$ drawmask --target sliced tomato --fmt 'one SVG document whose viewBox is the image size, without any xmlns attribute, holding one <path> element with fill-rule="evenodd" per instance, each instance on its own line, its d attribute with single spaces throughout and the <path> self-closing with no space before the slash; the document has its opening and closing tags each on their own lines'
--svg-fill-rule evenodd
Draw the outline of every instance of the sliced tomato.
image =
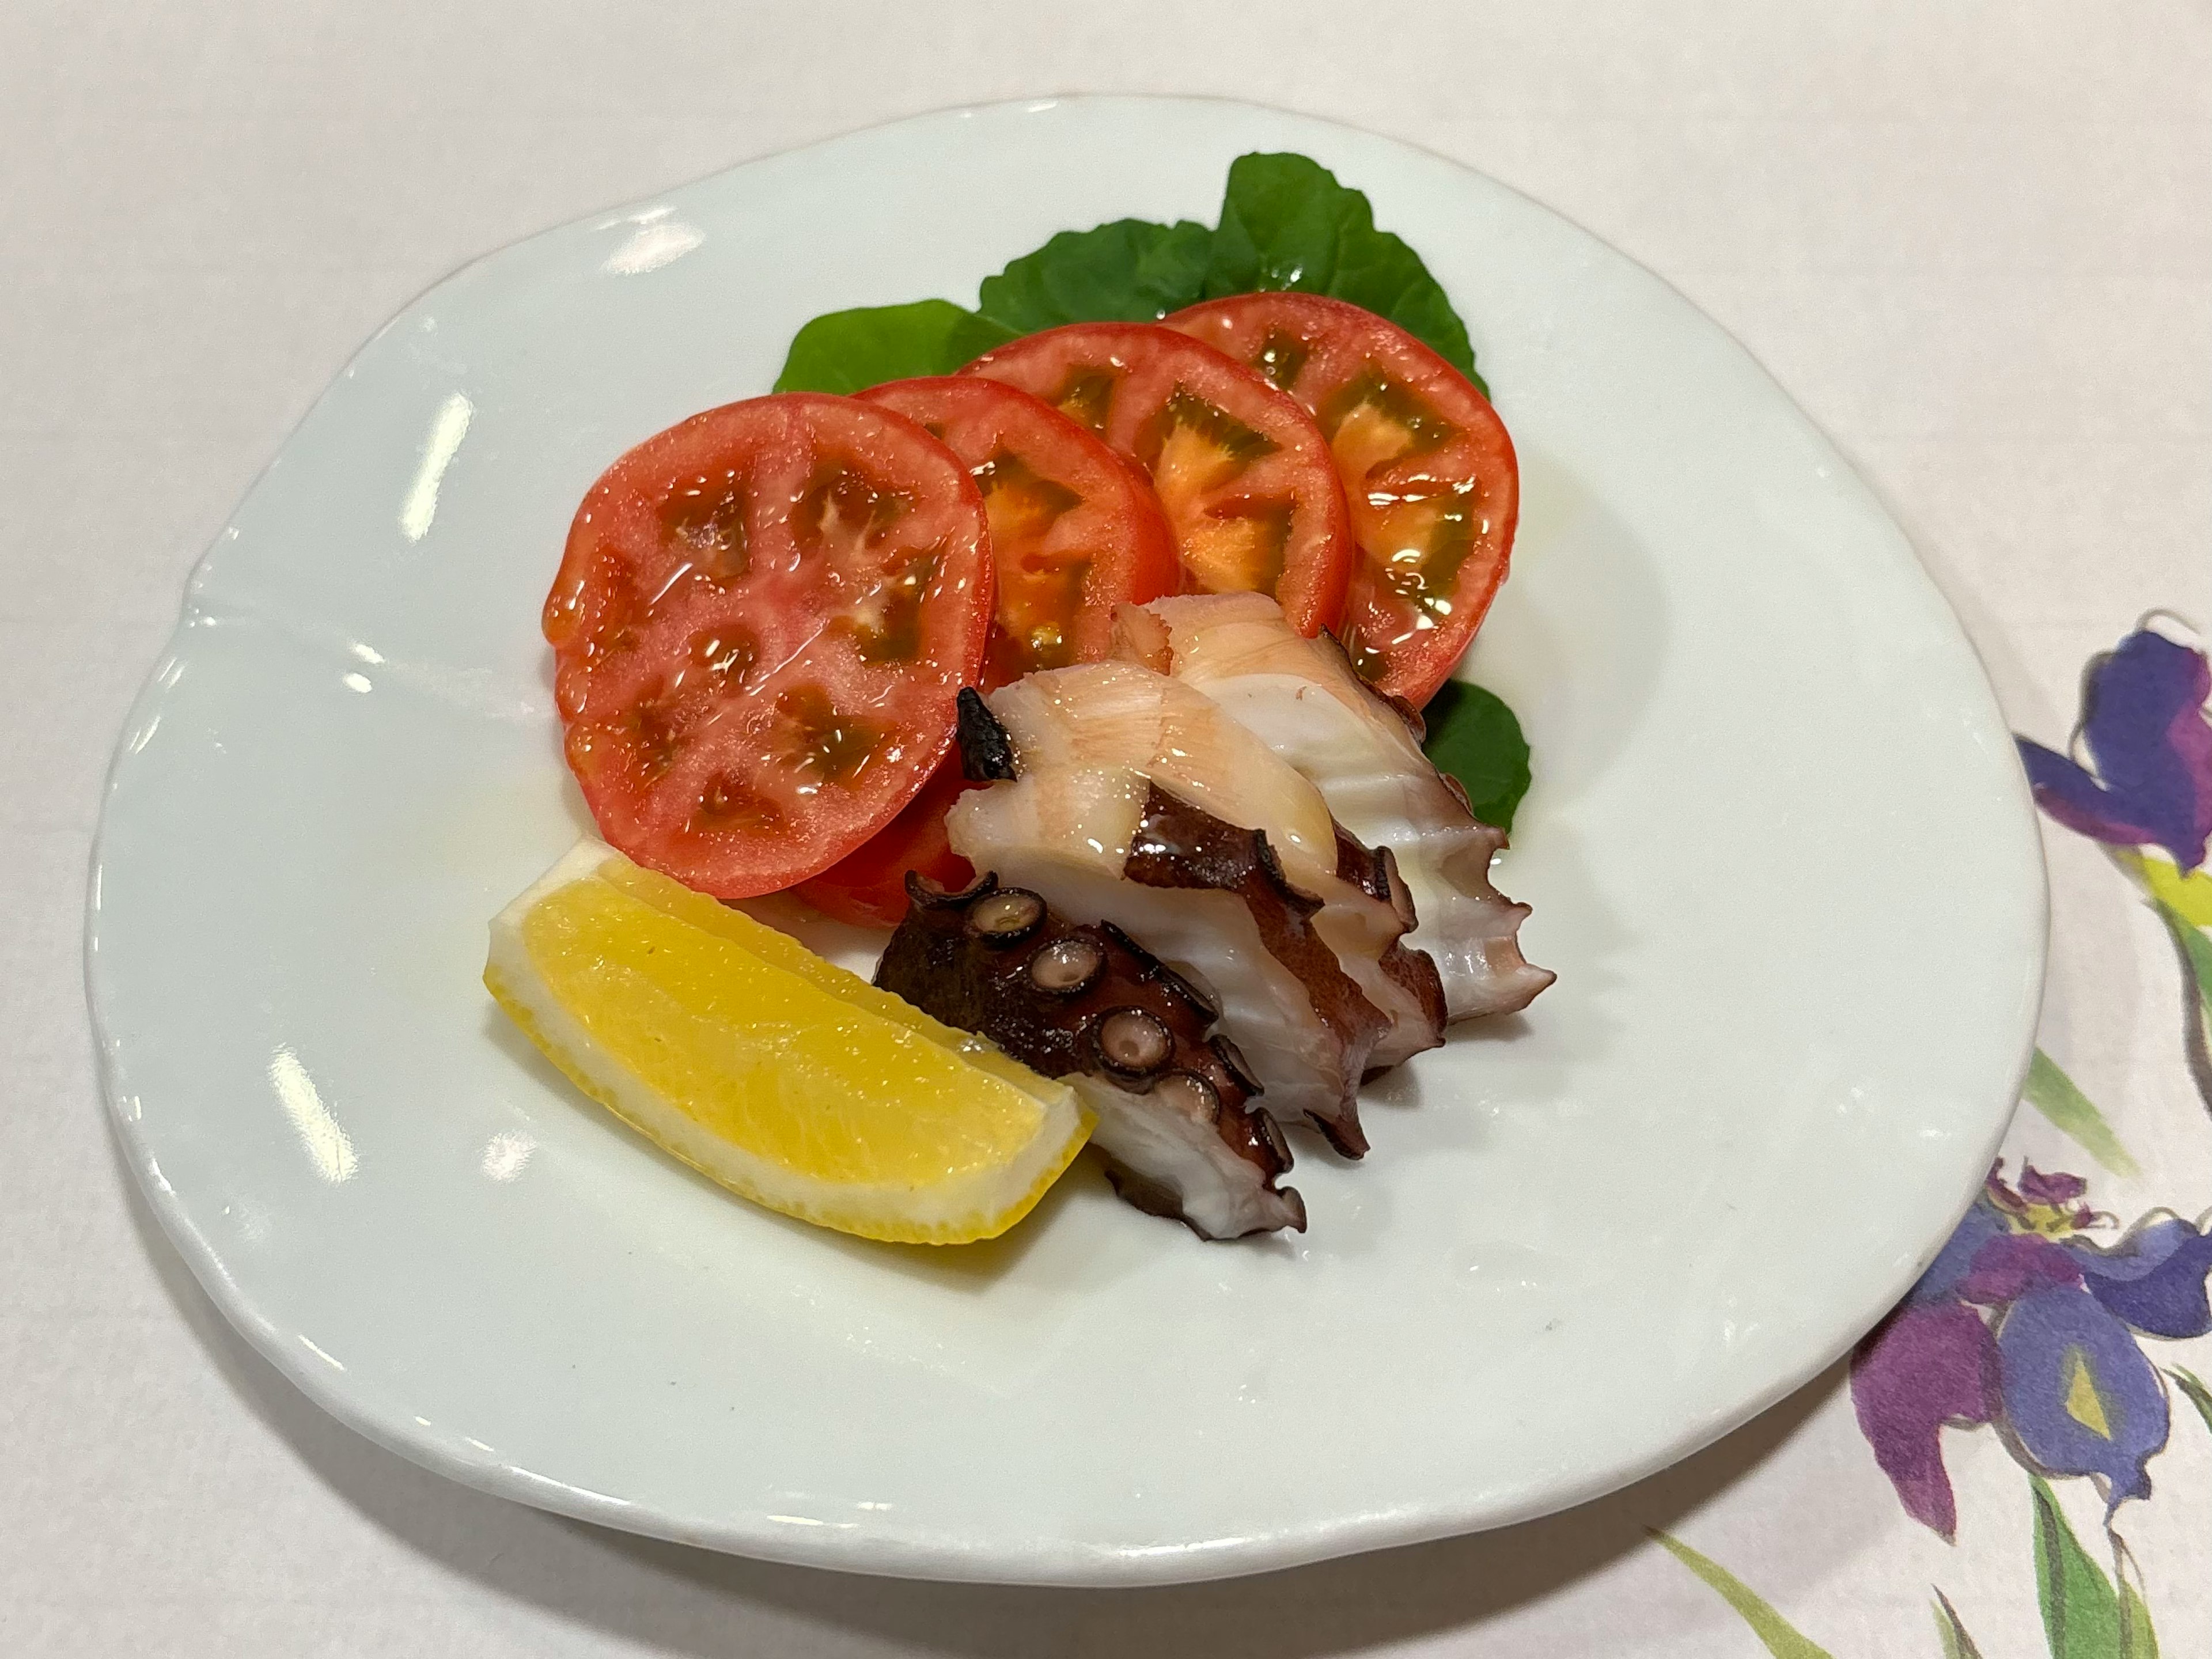
<svg viewBox="0 0 2212 1659">
<path fill-rule="evenodd" d="M 1451 676 L 1505 575 L 1517 516 L 1517 461 L 1506 428 L 1485 396 L 1436 352 L 1386 319 L 1346 302 L 1304 293 L 1254 294 L 1203 303 L 1169 317 L 1166 325 L 1213 345 L 1259 371 L 1312 414 L 1329 443 L 1345 489 L 1362 556 L 1352 578 L 1340 636 L 1356 668 L 1382 691 L 1419 707 Z"/>
<path fill-rule="evenodd" d="M 1339 622 L 1357 552 L 1342 490 L 1326 442 L 1306 410 L 1256 372 L 1182 333 L 1147 324 L 1076 324 L 1034 334 L 990 352 L 961 371 L 1006 382 L 1039 397 L 1099 434 L 1148 476 L 1175 532 L 1187 590 L 1264 592 L 1278 599 L 1295 628 L 1310 636 Z"/>
<path fill-rule="evenodd" d="M 1176 592 L 1182 576 L 1172 532 L 1146 477 L 1093 434 L 1024 391 L 979 375 L 901 380 L 860 395 L 913 419 L 939 438 L 968 465 L 984 495 L 997 580 L 996 617 L 981 681 L 988 687 L 1006 684 L 1034 670 L 1097 660 L 1110 654 L 1115 608 Z M 800 896 L 837 920 L 895 927 L 908 909 L 904 873 L 914 869 L 949 889 L 964 886 L 974 873 L 946 842 L 943 815 L 966 787 L 956 757 L 951 757 L 915 802 L 855 853 L 799 887 Z"/>
<path fill-rule="evenodd" d="M 1177 591 L 1181 574 L 1173 532 L 1147 480 L 1097 436 L 1038 398 L 1007 383 L 976 375 L 895 381 L 860 394 L 921 424 L 966 463 L 984 495 L 997 580 L 996 623 L 984 670 L 988 688 L 1010 682 L 1033 670 L 1097 660 L 1108 654 L 1116 605 L 1145 602 Z"/>
<path fill-rule="evenodd" d="M 797 895 L 817 910 L 838 921 L 866 927 L 895 927 L 904 919 L 909 904 L 904 876 L 911 869 L 948 890 L 963 890 L 975 878 L 972 866 L 951 848 L 945 820 L 951 805 L 969 787 L 957 753 L 947 757 L 913 802 L 873 837 L 830 869 L 797 886 Z"/>
<path fill-rule="evenodd" d="M 981 673 L 995 589 L 981 495 L 958 459 L 915 423 L 883 407 L 821 394 L 792 393 L 732 404 L 696 416 L 629 450 L 592 487 L 580 507 L 542 622 L 556 658 L 556 692 L 570 764 L 604 836 L 629 856 L 721 899 L 742 898 L 790 886 L 848 854 L 912 802 L 951 746 L 957 689 Z"/>
</svg>

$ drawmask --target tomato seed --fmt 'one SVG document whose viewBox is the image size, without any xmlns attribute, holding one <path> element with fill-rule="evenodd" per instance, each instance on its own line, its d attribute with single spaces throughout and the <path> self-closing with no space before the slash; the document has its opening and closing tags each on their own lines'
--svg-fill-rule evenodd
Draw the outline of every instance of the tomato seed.
<svg viewBox="0 0 2212 1659">
<path fill-rule="evenodd" d="M 830 782 L 846 786 L 856 781 L 884 748 L 889 733 L 872 723 L 836 709 L 820 688 L 808 686 L 786 693 L 777 701 L 777 710 L 789 728 L 790 742 L 787 753 L 797 765 Z"/>
<path fill-rule="evenodd" d="M 1307 343 L 1284 330 L 1269 331 L 1252 363 L 1276 388 L 1288 392 L 1309 358 L 1310 349 Z"/>
<path fill-rule="evenodd" d="M 817 477 L 799 499 L 796 523 L 802 539 L 830 551 L 852 553 L 872 544 L 912 506 L 908 498 L 896 492 L 879 489 L 854 469 L 842 466 Z"/>
<path fill-rule="evenodd" d="M 703 629 L 693 636 L 689 647 L 690 662 L 705 672 L 711 689 L 718 692 L 728 690 L 734 680 L 739 686 L 757 659 L 757 645 L 750 636 L 734 629 Z"/>
<path fill-rule="evenodd" d="M 1232 472 L 1278 449 L 1276 442 L 1216 404 L 1178 385 L 1136 440 L 1135 457 L 1151 471 L 1157 466 L 1164 447 L 1180 428 L 1196 435 L 1227 463 L 1226 471 Z"/>
<path fill-rule="evenodd" d="M 746 520 L 750 493 L 743 478 L 733 470 L 717 477 L 703 474 L 679 483 L 660 504 L 659 517 L 665 534 L 702 556 L 696 567 L 719 586 L 726 587 L 744 577 L 750 569 L 749 532 Z"/>
<path fill-rule="evenodd" d="M 993 536 L 1031 538 L 1043 535 L 1060 515 L 1081 504 L 1083 496 L 1062 484 L 1040 476 L 1018 457 L 1002 449 L 972 471 L 985 498 Z"/>
<path fill-rule="evenodd" d="M 641 771 L 648 781 L 657 781 L 668 773 L 682 748 L 681 715 L 670 705 L 647 702 L 639 705 L 630 720 Z"/>
<path fill-rule="evenodd" d="M 1064 414 L 1095 432 L 1103 432 L 1106 425 L 1118 376 L 1109 368 L 1079 368 L 1073 372 L 1053 402 Z"/>
<path fill-rule="evenodd" d="M 844 618 L 862 661 L 878 666 L 915 659 L 920 655 L 923 599 L 942 562 L 942 548 L 937 546 L 915 556 Z"/>
<path fill-rule="evenodd" d="M 702 792 L 686 824 L 687 832 L 775 832 L 783 826 L 783 813 L 776 803 L 761 797 L 740 779 L 723 775 L 714 779 Z"/>
</svg>

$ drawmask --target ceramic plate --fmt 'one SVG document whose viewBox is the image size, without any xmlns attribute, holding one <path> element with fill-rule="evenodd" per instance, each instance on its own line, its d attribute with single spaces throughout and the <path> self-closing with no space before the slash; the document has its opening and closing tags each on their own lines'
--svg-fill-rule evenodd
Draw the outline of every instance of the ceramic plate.
<svg viewBox="0 0 2212 1659">
<path fill-rule="evenodd" d="M 256 485 L 194 579 L 179 630 L 121 740 L 89 892 L 88 979 L 114 1120 L 156 1212 L 211 1296 L 254 1344 L 329 1411 L 396 1451 L 473 1486 L 596 1522 L 744 1553 L 874 1572 L 1006 1581 L 1121 1583 L 1230 1575 L 1518 1520 L 1592 1497 L 1695 1449 L 1826 1366 L 1904 1291 L 1978 1186 L 2014 1099 L 2037 1007 L 2045 924 L 2039 844 L 2009 738 L 1975 657 L 1899 531 L 1835 451 L 1746 353 L 1661 281 L 1539 205 L 1435 155 L 1316 121 L 1219 102 L 1077 99 L 932 115 L 769 159 L 538 237 L 471 265 L 407 307 L 342 373 Z M 828 308 L 974 291 L 979 278 L 1058 230 L 1128 216 L 1212 220 L 1228 161 L 1254 148 L 1306 151 L 1371 195 L 1377 222 L 1414 243 L 1461 308 L 1521 453 L 1525 503 L 1512 575 L 1465 671 L 1518 709 L 1537 769 L 1499 884 L 1535 907 L 1522 940 L 1560 979 L 1526 1015 L 1465 1033 L 1371 1091 L 1365 1166 L 1299 1147 L 1307 1235 L 1214 1246 L 1120 1205 L 1086 1164 L 1008 1240 L 957 1253 L 865 1245 L 757 1212 L 665 1158 L 578 1097 L 507 1027 L 478 985 L 487 921 L 585 827 L 561 761 L 537 611 L 581 492 L 624 447 L 698 409 L 767 390 L 797 325 Z"/>
</svg>

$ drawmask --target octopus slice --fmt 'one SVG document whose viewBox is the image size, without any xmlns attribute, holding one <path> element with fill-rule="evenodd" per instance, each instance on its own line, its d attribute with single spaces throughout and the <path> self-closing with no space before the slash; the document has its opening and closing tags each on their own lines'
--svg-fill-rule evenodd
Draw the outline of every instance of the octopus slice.
<svg viewBox="0 0 2212 1659">
<path fill-rule="evenodd" d="M 1368 848 L 1337 826 L 1338 878 L 1389 908 L 1398 927 L 1374 957 L 1376 972 L 1389 988 L 1383 1001 L 1399 1012 L 1368 1057 L 1369 1075 L 1386 1070 L 1418 1053 L 1439 1045 L 1449 1017 L 1439 970 L 1432 957 L 1406 942 L 1417 923 L 1416 905 L 1389 848 Z"/>
<path fill-rule="evenodd" d="M 1355 1101 L 1362 1077 L 1441 1042 L 1443 1002 L 1435 964 L 1402 944 L 1414 910 L 1392 862 L 1345 835 L 1313 787 L 1200 694 L 1129 663 L 1103 663 L 1032 675 L 970 706 L 963 734 L 983 712 L 998 720 L 1012 755 L 1003 769 L 996 741 L 978 741 L 970 774 L 1014 770 L 1014 780 L 964 795 L 946 820 L 952 847 L 973 864 L 1043 893 L 1054 907 L 1081 921 L 1113 921 L 1211 988 L 1221 1000 L 1224 1028 L 1255 1059 L 1267 1109 L 1284 1121 L 1310 1121 L 1348 1157 L 1366 1150 Z"/>
<path fill-rule="evenodd" d="M 1007 724 L 1028 767 L 1100 765 L 1129 768 L 1227 823 L 1266 832 L 1291 884 L 1323 902 L 1314 924 L 1346 971 L 1390 1022 L 1370 1064 L 1379 1069 L 1442 1042 L 1441 990 L 1433 965 L 1412 949 L 1393 950 L 1413 922 L 1409 893 L 1371 879 L 1371 854 L 1347 836 L 1316 788 L 1205 696 L 1162 676 L 1120 663 L 1103 663 L 1036 675 L 994 696 L 988 711 Z"/>
<path fill-rule="evenodd" d="M 1530 910 L 1500 894 L 1489 878 L 1491 862 L 1507 841 L 1504 832 L 1474 817 L 1463 790 L 1426 760 L 1418 714 L 1382 697 L 1358 677 L 1333 639 L 1304 639 L 1286 624 L 1278 605 L 1262 594 L 1240 593 L 1170 598 L 1121 613 L 1120 649 L 1201 693 L 1316 787 L 1335 819 L 1353 837 L 1393 854 L 1418 920 L 1403 943 L 1431 957 L 1439 969 L 1447 1015 L 1454 1020 L 1524 1008 L 1556 975 L 1526 961 L 1516 935 Z"/>
<path fill-rule="evenodd" d="M 1112 925 L 1076 925 L 1054 914 L 1040 894 L 986 877 L 963 893 L 944 893 L 909 874 L 910 909 L 880 960 L 875 982 L 946 1023 L 982 1034 L 1033 1070 L 1070 1081 L 1097 1116 L 1093 1138 L 1117 1193 L 1139 1209 L 1181 1220 L 1209 1240 L 1306 1226 L 1304 1206 L 1297 1191 L 1278 1185 L 1292 1162 L 1280 1128 L 1254 1104 L 1258 1085 L 1240 1051 L 1224 1036 L 1208 1033 L 1219 1012 L 1206 994 Z"/>
</svg>

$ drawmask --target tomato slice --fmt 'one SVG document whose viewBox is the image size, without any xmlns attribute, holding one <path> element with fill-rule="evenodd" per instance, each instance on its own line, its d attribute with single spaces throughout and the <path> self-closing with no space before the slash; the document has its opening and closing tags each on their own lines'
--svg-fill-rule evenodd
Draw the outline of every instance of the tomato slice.
<svg viewBox="0 0 2212 1659">
<path fill-rule="evenodd" d="M 971 786 L 964 776 L 958 754 L 949 755 L 915 800 L 866 843 L 828 870 L 797 886 L 797 896 L 830 918 L 860 926 L 894 928 L 903 920 L 910 903 L 904 878 L 913 870 L 949 891 L 963 890 L 974 879 L 973 866 L 951 848 L 945 818 L 952 804 Z"/>
<path fill-rule="evenodd" d="M 1096 432 L 1149 477 L 1174 532 L 1188 590 L 1261 591 L 1277 598 L 1294 626 L 1309 637 L 1338 623 L 1357 554 L 1343 494 L 1326 442 L 1306 410 L 1258 374 L 1183 333 L 1147 324 L 1089 323 L 1046 330 L 986 354 L 961 372 L 1007 382 L 1039 397 Z"/>
<path fill-rule="evenodd" d="M 995 588 L 981 493 L 953 453 L 904 416 L 850 398 L 796 392 L 741 402 L 697 415 L 630 449 L 596 482 L 579 508 L 542 623 L 556 656 L 556 692 L 569 763 L 604 836 L 626 854 L 714 896 L 732 900 L 785 888 L 841 860 L 898 814 L 920 792 L 952 744 L 957 690 L 981 673 Z"/>
<path fill-rule="evenodd" d="M 1362 556 L 1352 576 L 1340 635 L 1355 667 L 1382 690 L 1419 707 L 1451 676 L 1506 574 L 1517 515 L 1517 465 L 1509 433 L 1487 399 L 1456 369 L 1410 334 L 1364 308 L 1320 295 L 1281 291 L 1205 302 L 1170 316 L 1165 325 L 1207 342 L 1262 374 L 1314 415 L 1334 455 Z"/>
<path fill-rule="evenodd" d="M 1181 574 L 1173 532 L 1146 478 L 1091 432 L 1030 394 L 1002 381 L 975 375 L 893 381 L 860 395 L 924 425 L 967 465 L 984 495 L 997 580 L 996 623 L 986 658 L 986 689 L 1011 682 L 1034 670 L 1101 659 L 1109 653 L 1115 605 L 1146 601 L 1176 592 Z"/>
<path fill-rule="evenodd" d="M 864 392 L 862 399 L 897 410 L 941 439 L 969 469 L 983 494 L 997 577 L 996 617 L 982 675 L 985 687 L 1001 685 L 1036 669 L 1097 660 L 1110 654 L 1115 609 L 1176 592 L 1182 576 L 1173 533 L 1146 477 L 1091 432 L 1021 389 L 979 375 L 896 381 Z M 896 927 L 908 907 L 903 874 L 911 868 L 949 888 L 964 887 L 974 873 L 945 840 L 944 813 L 966 787 L 955 755 L 910 805 L 859 850 L 799 887 L 800 896 L 837 920 Z"/>
</svg>

